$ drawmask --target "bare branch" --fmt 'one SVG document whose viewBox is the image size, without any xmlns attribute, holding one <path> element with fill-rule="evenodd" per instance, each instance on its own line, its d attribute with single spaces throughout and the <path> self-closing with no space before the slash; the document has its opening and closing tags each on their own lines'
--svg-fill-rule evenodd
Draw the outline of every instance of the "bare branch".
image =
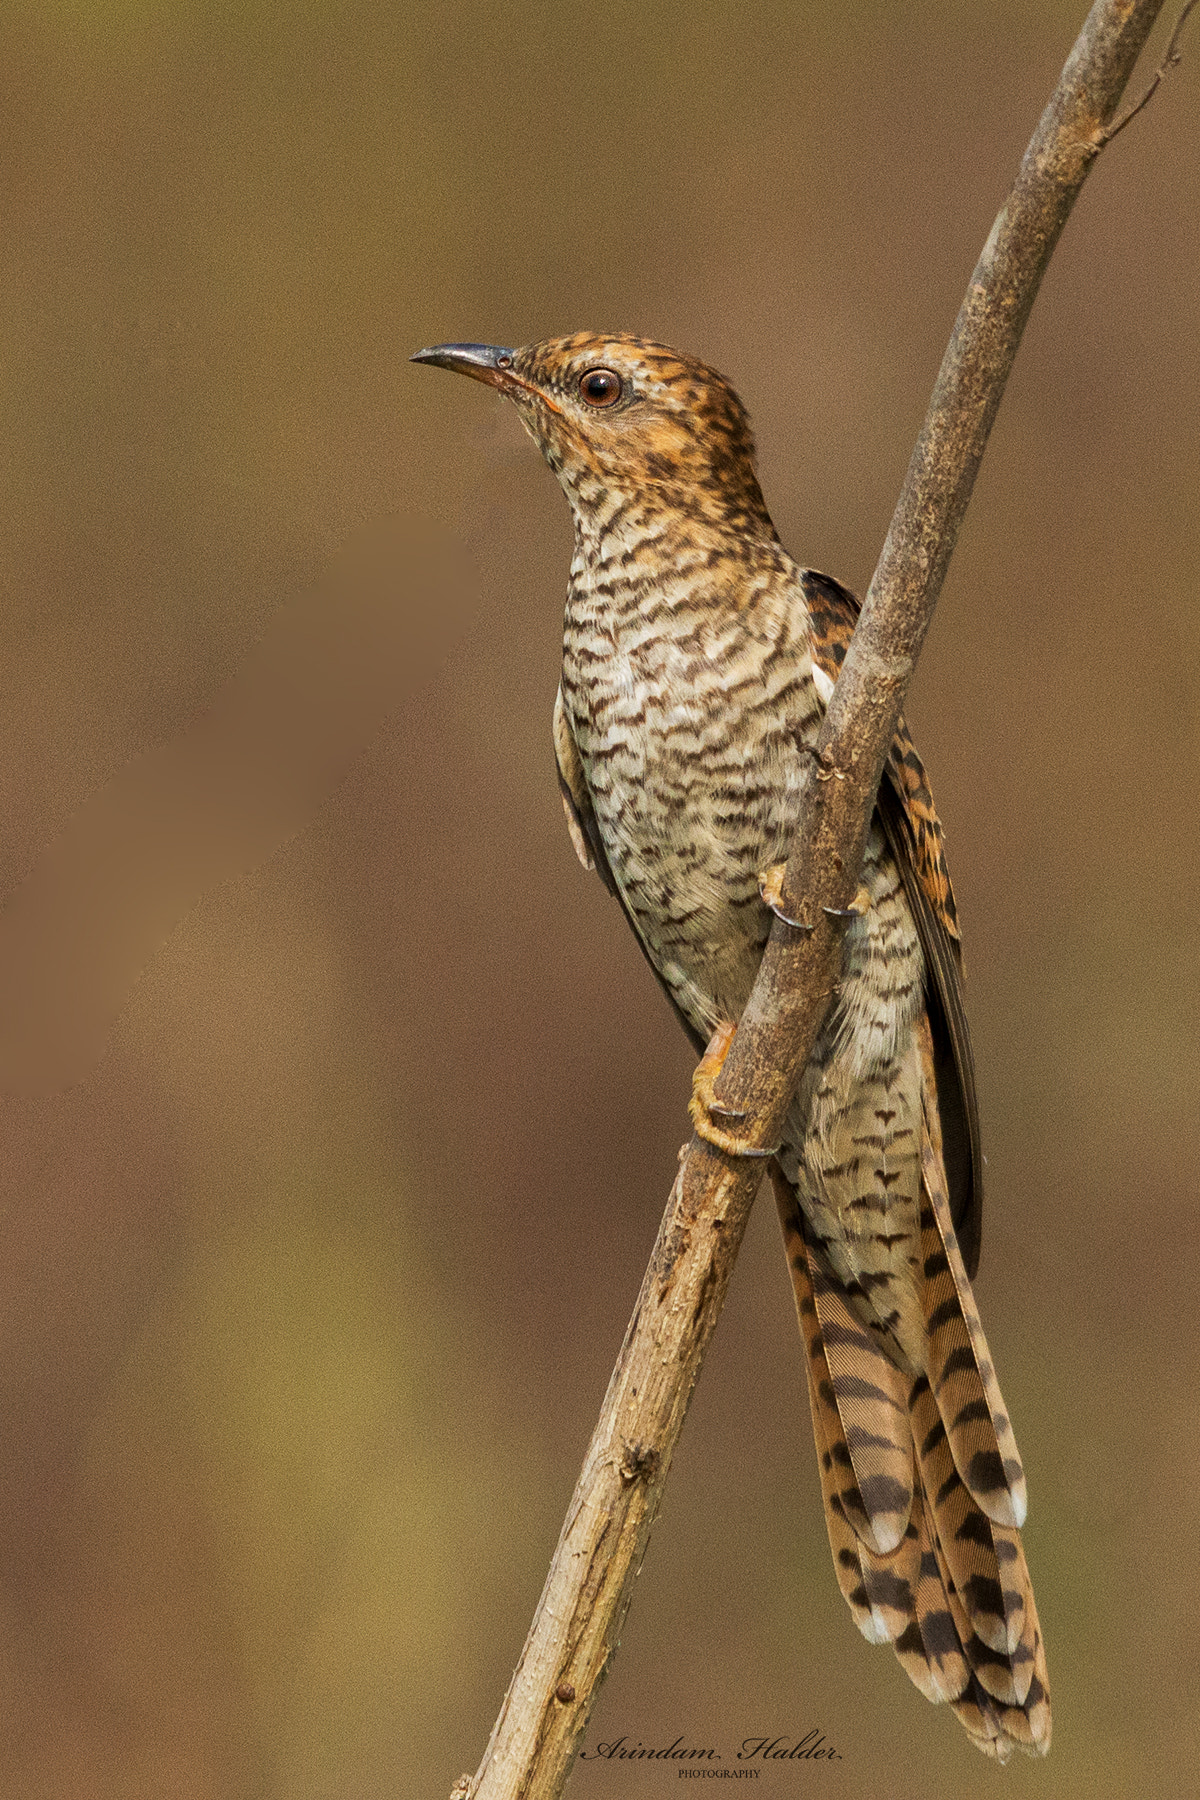
<svg viewBox="0 0 1200 1800">
<path fill-rule="evenodd" d="M 782 910 L 793 918 L 818 921 L 810 934 L 776 921 L 761 968 L 718 1084 L 724 1103 L 744 1109 L 757 1144 L 774 1143 L 840 975 L 842 926 L 833 916 L 853 895 L 881 771 L 1011 367 L 1045 269 L 1163 0 L 1096 0 L 1024 157 L 1012 194 L 993 226 L 962 305 L 869 594 L 818 739 L 815 771 L 782 888 Z M 618 1638 L 705 1348 L 716 1323 L 763 1165 L 728 1160 L 694 1138 L 686 1149 L 525 1648 L 472 1788 L 474 1800 L 553 1800 L 561 1794 Z"/>
<path fill-rule="evenodd" d="M 1121 131 L 1149 104 L 1163 79 L 1180 62 L 1182 55 L 1181 37 L 1186 22 L 1198 0 L 1187 0 L 1173 32 L 1163 59 L 1142 97 L 1101 134 L 1101 143 L 1108 144 Z"/>
</svg>

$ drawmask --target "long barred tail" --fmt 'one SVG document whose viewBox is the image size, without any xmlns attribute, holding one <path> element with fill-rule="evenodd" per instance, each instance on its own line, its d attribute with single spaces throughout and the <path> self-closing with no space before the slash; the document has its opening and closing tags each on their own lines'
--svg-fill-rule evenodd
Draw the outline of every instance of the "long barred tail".
<svg viewBox="0 0 1200 1800">
<path fill-rule="evenodd" d="M 900 1370 L 860 1320 L 804 1222 L 796 1193 L 776 1167 L 772 1173 L 808 1361 L 808 1385 L 827 1527 L 838 1583 L 859 1629 L 873 1643 L 889 1642 L 914 1684 L 934 1703 L 948 1702 L 980 1750 L 1004 1763 L 1016 1748 L 1044 1756 L 1050 1744 L 1050 1711 L 1045 1658 L 1032 1587 L 1017 1529 L 1025 1514 L 1024 1476 L 951 1225 L 935 1119 L 927 1121 L 922 1222 L 928 1361 L 916 1379 Z"/>
</svg>

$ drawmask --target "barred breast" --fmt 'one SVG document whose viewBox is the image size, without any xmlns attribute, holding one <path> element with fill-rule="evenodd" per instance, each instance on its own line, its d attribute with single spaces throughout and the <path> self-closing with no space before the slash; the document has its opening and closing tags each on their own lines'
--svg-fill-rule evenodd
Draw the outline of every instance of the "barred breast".
<svg viewBox="0 0 1200 1800">
<path fill-rule="evenodd" d="M 563 697 L 612 873 L 647 953 L 686 1019 L 703 1039 L 722 1021 L 738 1019 L 749 996 L 772 920 L 758 893 L 758 874 L 786 856 L 799 814 L 823 706 L 814 681 L 801 573 L 779 546 L 761 546 L 760 581 L 747 580 L 745 543 L 735 545 L 738 604 L 731 607 L 723 587 L 723 546 L 710 535 L 664 548 L 660 534 L 612 533 L 599 546 L 580 541 L 572 568 L 564 636 Z M 905 1274 L 920 1245 L 920 1070 L 911 1027 L 921 1004 L 923 968 L 919 941 L 900 879 L 878 827 L 872 828 L 862 870 L 871 908 L 847 927 L 843 981 L 792 1111 L 781 1165 L 801 1189 L 814 1230 L 873 1330 L 887 1337 L 903 1366 L 920 1365 L 924 1335 L 916 1282 Z"/>
<path fill-rule="evenodd" d="M 739 1017 L 753 982 L 771 920 L 756 888 L 759 871 L 783 854 L 800 809 L 808 746 L 819 724 L 820 706 L 812 678 L 805 610 L 792 602 L 779 574 L 786 553 L 763 555 L 760 583 L 746 582 L 745 545 L 711 540 L 673 543 L 665 557 L 660 533 L 608 530 L 600 546 L 580 545 L 573 565 L 564 632 L 563 697 L 613 876 L 652 961 L 689 1022 L 706 1038 L 717 1020 Z M 720 603 L 734 565 L 739 583 L 739 607 Z"/>
</svg>

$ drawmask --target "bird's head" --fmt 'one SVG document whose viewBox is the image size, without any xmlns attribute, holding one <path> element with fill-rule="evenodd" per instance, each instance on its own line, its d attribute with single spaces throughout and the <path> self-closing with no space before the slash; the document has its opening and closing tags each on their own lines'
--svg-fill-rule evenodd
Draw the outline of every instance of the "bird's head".
<svg viewBox="0 0 1200 1800">
<path fill-rule="evenodd" d="M 411 360 L 450 368 L 496 387 L 515 403 L 525 426 L 560 479 L 580 523 L 629 503 L 679 507 L 694 516 L 747 533 L 774 535 L 755 472 L 753 434 L 744 404 L 724 377 L 684 353 L 633 336 L 580 333 L 515 349 L 472 344 L 444 345 L 418 352 Z"/>
</svg>

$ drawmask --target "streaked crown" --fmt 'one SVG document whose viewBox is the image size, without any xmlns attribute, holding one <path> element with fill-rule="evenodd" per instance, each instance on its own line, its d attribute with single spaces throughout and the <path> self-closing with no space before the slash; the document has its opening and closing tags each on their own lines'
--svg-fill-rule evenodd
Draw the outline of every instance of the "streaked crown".
<svg viewBox="0 0 1200 1800">
<path fill-rule="evenodd" d="M 663 501 L 746 527 L 770 523 L 755 472 L 755 445 L 747 409 L 726 378 L 685 353 L 632 336 L 581 333 L 537 343 L 514 352 L 511 370 L 521 384 L 510 390 L 525 423 L 576 505 L 585 505 L 597 486 L 629 496 L 657 490 Z"/>
</svg>

